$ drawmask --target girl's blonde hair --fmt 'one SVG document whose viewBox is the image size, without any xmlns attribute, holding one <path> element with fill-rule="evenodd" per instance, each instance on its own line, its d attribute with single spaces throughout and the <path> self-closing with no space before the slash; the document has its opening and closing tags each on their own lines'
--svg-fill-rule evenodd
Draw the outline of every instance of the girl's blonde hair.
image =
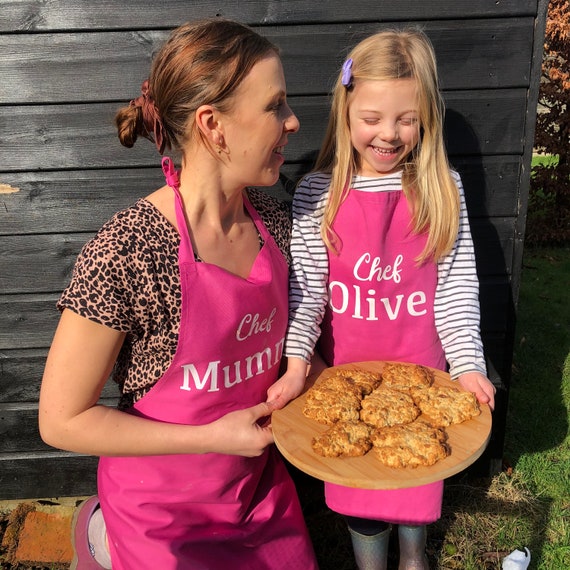
<svg viewBox="0 0 570 570">
<path fill-rule="evenodd" d="M 417 84 L 419 121 L 421 134 L 419 143 L 402 165 L 402 180 L 403 190 L 413 209 L 412 219 L 413 229 L 416 233 L 428 232 L 427 244 L 416 261 L 422 262 L 430 258 L 437 260 L 449 252 L 453 246 L 457 236 L 459 219 L 459 196 L 457 187 L 451 175 L 443 138 L 444 105 L 439 89 L 435 54 L 431 43 L 425 34 L 417 29 L 381 31 L 361 41 L 347 56 L 352 59 L 352 83 L 348 86 L 343 85 L 340 73 L 334 86 L 331 111 L 323 145 L 317 159 L 314 170 L 331 174 L 330 189 L 321 230 L 323 239 L 329 249 L 338 252 L 335 244 L 336 236 L 332 227 L 336 215 L 347 194 L 350 182 L 359 169 L 359 155 L 352 145 L 348 112 L 354 84 L 363 80 L 390 80 L 404 78 L 413 78 Z"/>
</svg>

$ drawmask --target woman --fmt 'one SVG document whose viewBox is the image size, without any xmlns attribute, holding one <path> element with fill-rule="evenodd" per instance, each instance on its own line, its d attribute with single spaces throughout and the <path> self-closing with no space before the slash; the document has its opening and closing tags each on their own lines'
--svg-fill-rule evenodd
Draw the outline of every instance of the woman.
<svg viewBox="0 0 570 570">
<path fill-rule="evenodd" d="M 239 23 L 218 19 L 187 24 L 175 30 L 156 57 L 141 96 L 116 114 L 120 142 L 129 147 L 142 135 L 155 142 L 161 153 L 169 146 L 181 152 L 181 171 L 177 174 L 169 157 L 162 159 L 167 185 L 114 216 L 82 250 L 71 283 L 58 302 L 62 313 L 46 365 L 41 392 L 39 416 L 41 435 L 50 446 L 101 456 L 98 474 L 99 502 L 94 498 L 79 511 L 75 531 L 76 565 L 81 568 L 145 569 L 230 568 L 316 568 L 315 559 L 292 482 L 276 453 L 267 419 L 273 409 L 266 392 L 277 378 L 287 320 L 287 263 L 282 252 L 288 239 L 277 230 L 287 219 L 279 205 L 248 186 L 270 186 L 277 181 L 288 135 L 298 131 L 299 122 L 287 104 L 285 81 L 277 49 L 270 42 Z M 96 404 L 111 370 L 122 391 L 118 410 Z M 274 239 L 262 219 L 273 228 Z"/>
</svg>

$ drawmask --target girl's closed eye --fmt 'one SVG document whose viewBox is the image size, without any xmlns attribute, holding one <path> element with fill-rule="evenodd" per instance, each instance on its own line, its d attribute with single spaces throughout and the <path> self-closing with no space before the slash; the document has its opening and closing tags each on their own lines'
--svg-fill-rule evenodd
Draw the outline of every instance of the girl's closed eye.
<svg viewBox="0 0 570 570">
<path fill-rule="evenodd" d="M 419 121 L 417 117 L 404 117 L 400 119 L 400 123 L 405 126 L 410 126 L 418 124 Z"/>
</svg>

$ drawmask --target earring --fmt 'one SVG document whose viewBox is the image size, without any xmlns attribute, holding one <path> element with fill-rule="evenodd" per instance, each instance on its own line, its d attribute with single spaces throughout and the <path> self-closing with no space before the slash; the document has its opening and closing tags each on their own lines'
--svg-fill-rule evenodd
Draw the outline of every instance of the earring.
<svg viewBox="0 0 570 570">
<path fill-rule="evenodd" d="M 217 140 L 215 144 L 217 153 L 220 155 L 221 155 L 223 151 L 223 147 L 224 141 L 223 136 L 220 135 L 218 140 Z"/>
</svg>

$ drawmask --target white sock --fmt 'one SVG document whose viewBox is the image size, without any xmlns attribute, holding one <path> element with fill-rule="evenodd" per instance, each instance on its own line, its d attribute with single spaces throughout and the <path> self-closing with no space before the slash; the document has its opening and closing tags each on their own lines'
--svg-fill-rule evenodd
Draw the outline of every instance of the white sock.
<svg viewBox="0 0 570 570">
<path fill-rule="evenodd" d="M 112 570 L 110 555 L 107 543 L 106 526 L 101 509 L 97 509 L 90 518 L 88 526 L 88 536 L 89 546 L 91 553 L 95 559 L 101 566 L 107 570 Z"/>
</svg>

